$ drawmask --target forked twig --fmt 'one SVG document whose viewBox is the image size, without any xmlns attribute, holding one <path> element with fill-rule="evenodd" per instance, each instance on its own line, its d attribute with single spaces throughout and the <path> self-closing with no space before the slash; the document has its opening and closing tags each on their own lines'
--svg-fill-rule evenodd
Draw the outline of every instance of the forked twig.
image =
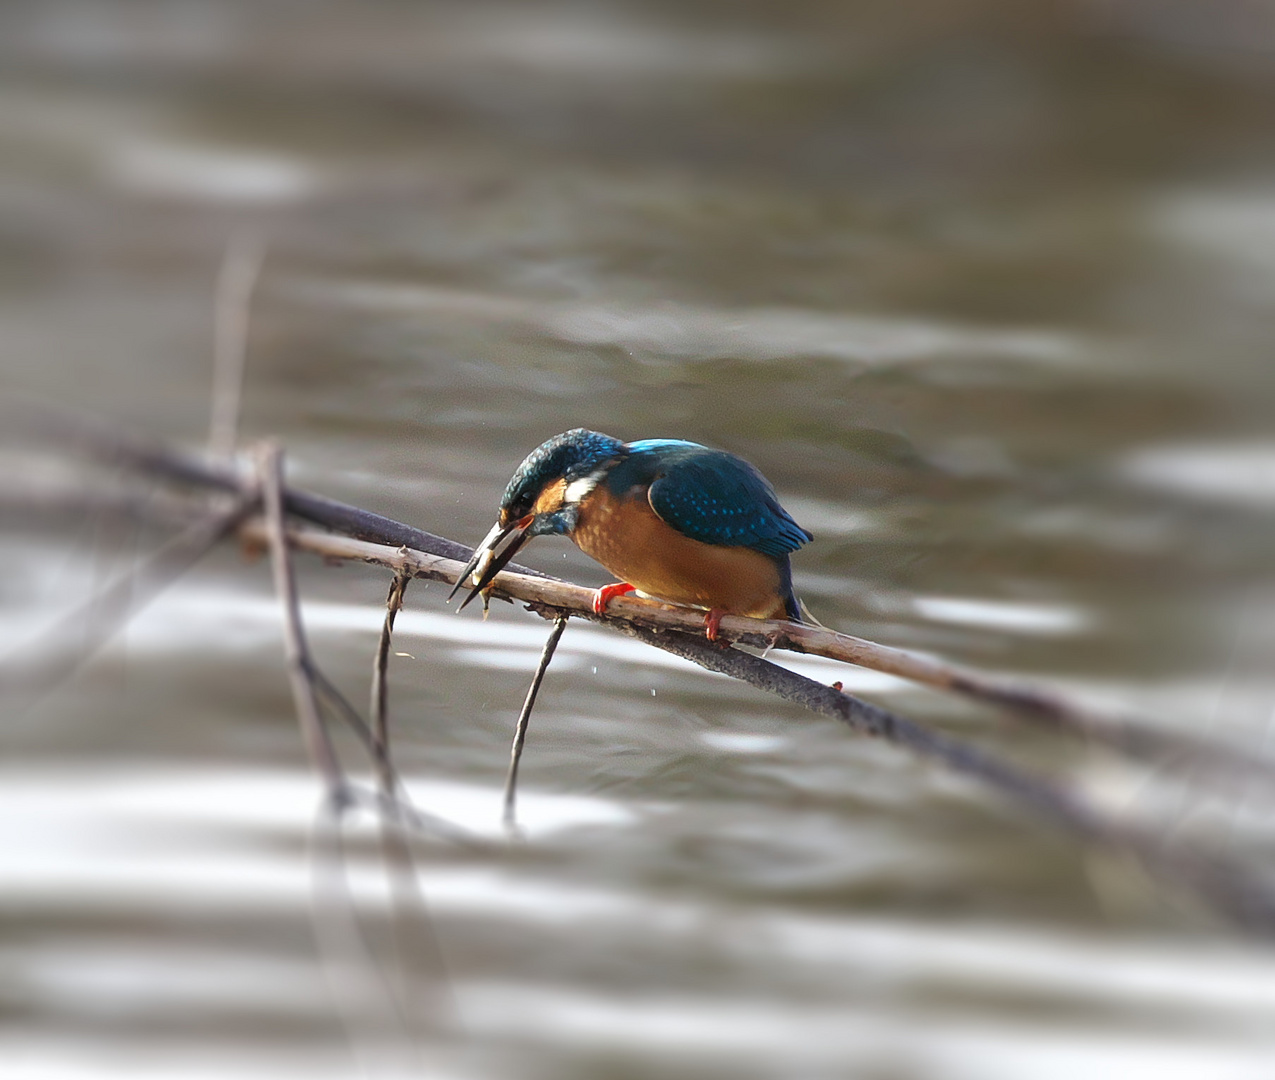
<svg viewBox="0 0 1275 1080">
<path fill-rule="evenodd" d="M 463 829 L 413 807 L 389 760 L 366 723 L 341 692 L 315 664 L 304 631 L 284 515 L 282 497 L 282 453 L 277 444 L 266 443 L 260 451 L 258 468 L 262 483 L 262 499 L 266 513 L 264 538 L 270 549 L 277 593 L 283 606 L 285 651 L 298 719 L 311 758 L 327 784 L 329 798 L 342 805 L 367 804 L 408 830 L 447 838 L 455 842 L 472 843 L 472 838 Z M 360 740 L 376 764 L 383 790 L 371 799 L 362 797 L 358 789 L 348 784 L 317 702 L 322 696 Z"/>
<path fill-rule="evenodd" d="M 346 782 L 335 749 L 318 705 L 319 697 L 324 698 L 359 739 L 375 762 L 385 796 L 392 802 L 397 801 L 397 792 L 401 789 L 385 751 L 385 747 L 344 695 L 315 664 L 305 636 L 291 558 L 282 497 L 282 452 L 276 443 L 266 443 L 260 451 L 259 466 L 265 512 L 266 539 L 271 552 L 276 589 L 284 609 L 285 652 L 299 720 L 312 759 L 327 782 L 330 792 L 346 792 Z"/>
<path fill-rule="evenodd" d="M 519 766 L 531 715 L 542 682 L 570 616 L 566 613 L 561 612 L 556 615 L 553 627 L 545 644 L 518 719 L 511 749 L 511 757 L 504 790 L 503 805 L 503 823 L 508 831 L 516 828 L 515 811 L 516 785 Z"/>
</svg>

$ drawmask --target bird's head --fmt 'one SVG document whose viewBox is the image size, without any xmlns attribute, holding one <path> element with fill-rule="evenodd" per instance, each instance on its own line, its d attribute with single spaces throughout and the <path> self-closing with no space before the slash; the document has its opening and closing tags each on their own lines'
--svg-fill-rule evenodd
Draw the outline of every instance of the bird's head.
<svg viewBox="0 0 1275 1080">
<path fill-rule="evenodd" d="M 539 535 L 570 535 L 575 528 L 580 505 L 606 473 L 628 453 L 621 440 L 586 429 L 573 429 L 549 439 L 526 457 L 511 478 L 500 503 L 497 520 L 461 574 L 448 599 L 467 583 L 473 587 L 461 608 L 482 592 L 528 540 Z"/>
</svg>

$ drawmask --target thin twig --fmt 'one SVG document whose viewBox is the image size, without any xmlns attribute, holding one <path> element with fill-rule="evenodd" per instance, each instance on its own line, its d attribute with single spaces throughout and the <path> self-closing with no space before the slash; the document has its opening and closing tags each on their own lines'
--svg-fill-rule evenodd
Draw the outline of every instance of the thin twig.
<svg viewBox="0 0 1275 1080">
<path fill-rule="evenodd" d="M 400 571 L 392 579 L 386 602 L 386 612 L 374 661 L 370 697 L 370 709 L 373 740 L 377 748 L 377 762 L 389 761 L 388 696 L 387 669 L 395 619 L 402 606 L 407 585 L 411 579 L 411 575 Z M 383 789 L 388 793 L 392 790 L 392 780 L 382 771 L 381 780 Z"/>
<path fill-rule="evenodd" d="M 392 579 L 386 602 L 386 612 L 374 662 L 371 689 L 371 733 L 383 805 L 379 818 L 381 850 L 390 886 L 391 906 L 391 927 L 395 942 L 394 957 L 400 978 L 399 997 L 411 1006 L 406 1015 L 420 1019 L 432 1019 L 432 1031 L 456 1027 L 458 1014 L 444 957 L 417 875 L 407 827 L 410 802 L 393 769 L 389 743 L 387 668 L 394 624 L 412 575 L 399 570 Z M 420 981 L 412 979 L 406 962 L 410 956 L 428 974 L 429 995 L 420 994 Z"/>
<path fill-rule="evenodd" d="M 209 441 L 209 454 L 216 458 L 229 458 L 233 454 L 237 440 L 245 366 L 251 300 L 264 257 L 264 250 L 259 237 L 245 229 L 236 229 L 229 238 L 217 279 L 215 308 L 213 381 Z"/>
<path fill-rule="evenodd" d="M 310 674 L 318 698 L 325 702 L 356 738 L 370 758 L 379 765 L 381 756 L 371 730 L 367 723 L 347 697 L 311 659 L 310 664 Z"/>
<path fill-rule="evenodd" d="M 518 770 L 532 711 L 542 682 L 570 616 L 566 612 L 555 615 L 554 625 L 545 644 L 518 719 L 511 749 L 511 757 L 504 790 L 503 807 L 503 822 L 507 830 L 516 830 L 515 800 Z"/>
<path fill-rule="evenodd" d="M 314 667 L 305 637 L 285 523 L 283 494 L 282 451 L 278 444 L 266 443 L 260 448 L 258 467 L 266 519 L 266 537 L 271 553 L 275 586 L 283 612 L 285 652 L 289 677 L 300 728 L 312 761 L 325 781 L 330 798 L 342 798 L 345 787 L 343 771 L 318 707 L 313 674 Z"/>
</svg>

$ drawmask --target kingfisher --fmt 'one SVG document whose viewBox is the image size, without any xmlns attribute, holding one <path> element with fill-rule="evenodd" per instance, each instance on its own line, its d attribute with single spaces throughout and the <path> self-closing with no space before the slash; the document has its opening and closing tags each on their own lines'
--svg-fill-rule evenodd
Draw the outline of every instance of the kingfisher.
<svg viewBox="0 0 1275 1080">
<path fill-rule="evenodd" d="M 632 592 L 645 598 L 707 610 L 705 626 L 708 639 L 716 641 L 721 618 L 726 614 L 803 622 L 803 609 L 793 590 L 789 555 L 813 538 L 780 504 L 772 486 L 752 464 L 729 452 L 678 439 L 651 439 L 629 442 L 579 427 L 553 437 L 531 452 L 513 474 L 500 503 L 497 521 L 461 573 L 448 600 L 467 583 L 472 587 L 460 609 L 479 595 L 525 543 L 536 536 L 563 535 L 621 580 L 594 591 L 593 610 L 601 615 L 613 597 Z"/>
</svg>

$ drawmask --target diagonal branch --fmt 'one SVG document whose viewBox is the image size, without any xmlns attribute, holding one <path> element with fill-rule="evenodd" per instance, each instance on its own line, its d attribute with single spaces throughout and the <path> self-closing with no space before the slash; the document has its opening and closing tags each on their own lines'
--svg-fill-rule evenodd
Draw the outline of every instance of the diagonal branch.
<svg viewBox="0 0 1275 1080">
<path fill-rule="evenodd" d="M 1032 810 L 1035 815 L 1094 844 L 1135 857 L 1151 874 L 1185 885 L 1232 922 L 1264 937 L 1275 937 L 1275 892 L 1271 883 L 1251 873 L 1249 867 L 1195 847 L 1170 844 L 1148 828 L 1115 820 L 1085 800 L 1039 776 L 1005 762 L 970 745 L 931 730 L 889 711 L 742 651 L 704 649 L 700 640 L 682 633 L 660 633 L 634 626 L 620 628 L 622 633 L 685 658 L 709 670 L 725 674 L 841 722 L 863 735 L 880 737 L 995 790 Z"/>
<path fill-rule="evenodd" d="M 972 699 L 1000 706 L 1016 717 L 1046 721 L 1134 758 L 1196 768 L 1229 783 L 1239 776 L 1275 780 L 1275 762 L 1252 750 L 1156 728 L 1146 722 L 1112 717 L 1051 692 L 993 678 L 822 628 L 726 615 L 721 621 L 720 640 L 762 647 L 793 645 L 796 651 L 838 659 L 940 688 L 963 692 Z M 549 577 L 507 569 L 494 578 L 494 595 L 559 608 L 619 628 L 629 624 L 659 631 L 679 631 L 702 636 L 703 612 L 629 596 L 614 597 L 603 617 L 592 616 L 594 590 Z M 385 545 L 314 532 L 299 532 L 297 542 L 318 553 L 332 557 L 362 560 L 397 569 L 409 569 L 414 575 L 453 584 L 470 553 L 464 548 L 461 560 L 419 549 L 387 552 Z M 250 524 L 244 535 L 257 535 Z"/>
<path fill-rule="evenodd" d="M 607 624 L 634 638 L 846 724 L 860 734 L 879 737 L 1003 795 L 1041 819 L 1095 845 L 1133 856 L 1155 876 L 1189 888 L 1221 915 L 1259 935 L 1275 937 L 1275 890 L 1238 863 L 1195 847 L 1170 844 L 1145 827 L 1114 819 L 1086 800 L 1045 779 L 967 743 L 933 731 L 899 715 L 740 650 L 715 646 L 703 637 L 701 616 L 688 611 L 686 630 L 672 630 L 663 619 L 658 626 L 642 625 L 641 620 L 592 613 L 593 590 L 581 586 L 504 572 L 496 578 L 496 590 L 524 602 L 547 617 L 575 616 Z M 293 546 L 325 557 L 355 559 L 449 583 L 465 568 L 463 563 L 415 551 L 396 549 L 307 530 L 294 530 L 289 536 Z M 249 522 L 241 532 L 251 540 L 257 538 L 261 526 Z M 634 605 L 660 606 L 636 599 Z"/>
</svg>

